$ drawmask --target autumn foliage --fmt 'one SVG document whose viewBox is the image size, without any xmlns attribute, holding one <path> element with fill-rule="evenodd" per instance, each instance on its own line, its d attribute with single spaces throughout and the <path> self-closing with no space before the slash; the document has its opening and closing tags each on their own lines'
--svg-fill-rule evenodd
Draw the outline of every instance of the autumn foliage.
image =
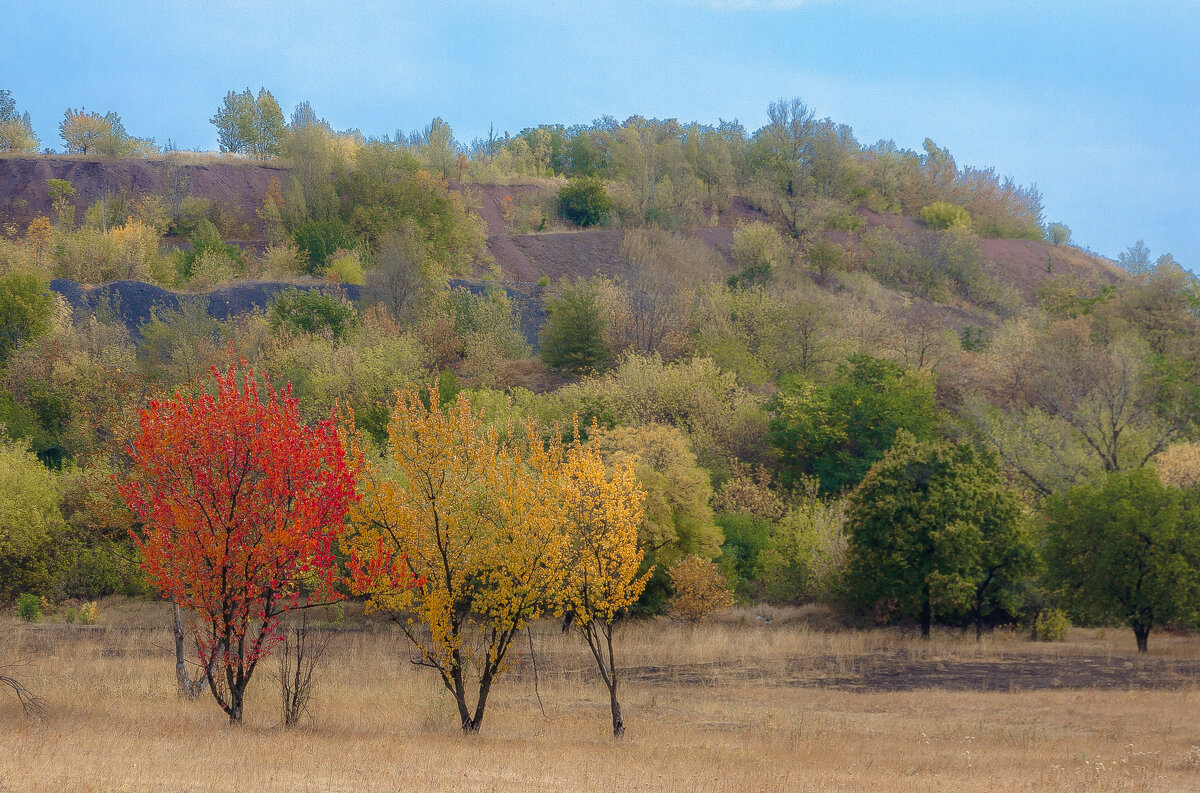
<svg viewBox="0 0 1200 793">
<path fill-rule="evenodd" d="M 572 612 L 597 653 L 596 636 L 609 636 L 606 660 L 598 656 L 602 670 L 611 669 L 611 624 L 637 597 L 646 580 L 637 574 L 641 556 L 636 540 L 643 496 L 629 462 L 609 481 L 600 455 L 576 443 L 567 449 L 556 432 L 546 433 L 533 421 L 498 431 L 460 394 L 453 404 L 442 407 L 436 388 L 425 393 L 401 392 L 389 426 L 390 458 L 385 464 L 365 463 L 359 481 L 363 499 L 352 511 L 353 534 L 347 541 L 354 592 L 368 596 L 368 608 L 386 612 L 401 628 L 420 655 L 416 662 L 435 670 L 455 700 L 464 732 L 479 730 L 492 684 L 503 671 L 512 644 L 529 622 L 551 608 Z M 615 683 L 605 678 L 615 701 Z"/>
<path fill-rule="evenodd" d="M 733 604 L 733 597 L 725 577 L 716 564 L 694 555 L 689 555 L 672 566 L 668 571 L 671 579 L 674 592 L 668 603 L 669 616 L 679 621 L 697 624 L 710 615 Z"/>
<path fill-rule="evenodd" d="M 277 393 L 268 380 L 260 381 L 243 360 L 241 373 L 232 364 L 224 374 L 213 368 L 217 391 L 153 400 L 140 414 L 140 426 L 128 450 L 133 465 L 130 480 L 119 489 L 143 528 L 134 534 L 148 579 L 167 598 L 195 615 L 191 625 L 203 667 L 209 670 L 214 698 L 235 724 L 241 721 L 244 693 L 258 663 L 281 638 L 279 616 L 300 606 L 302 590 L 317 600 L 336 598 L 333 550 L 347 510 L 355 500 L 353 473 L 332 418 L 311 427 L 304 425 L 289 388 Z"/>
</svg>

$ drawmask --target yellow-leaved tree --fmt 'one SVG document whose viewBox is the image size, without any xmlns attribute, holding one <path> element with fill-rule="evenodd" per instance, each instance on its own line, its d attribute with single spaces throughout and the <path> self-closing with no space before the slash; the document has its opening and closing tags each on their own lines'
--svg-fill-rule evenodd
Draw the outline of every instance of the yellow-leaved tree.
<svg viewBox="0 0 1200 793">
<path fill-rule="evenodd" d="M 426 401 L 415 391 L 400 392 L 389 427 L 390 459 L 386 466 L 364 461 L 359 479 L 362 500 L 351 517 L 353 529 L 347 542 L 353 591 L 368 596 L 368 609 L 386 612 L 402 630 L 419 653 L 414 663 L 435 669 L 456 702 L 463 732 L 474 733 L 481 727 L 488 695 L 516 635 L 547 606 L 560 600 L 566 545 L 561 440 L 544 441 L 533 423 L 509 429 L 503 437 L 476 414 L 464 394 L 443 410 L 435 387 L 429 389 Z"/>
<path fill-rule="evenodd" d="M 615 465 L 611 477 L 607 472 L 603 457 L 598 448 L 581 444 L 578 437 L 567 449 L 563 469 L 565 484 L 568 548 L 566 556 L 566 576 L 559 607 L 588 644 L 609 693 L 614 737 L 623 738 L 625 728 L 617 693 L 618 680 L 614 654 L 613 633 L 618 620 L 636 601 L 645 587 L 652 571 L 638 575 L 644 552 L 639 545 L 638 536 L 646 496 L 636 476 L 637 457 L 628 457 Z"/>
</svg>

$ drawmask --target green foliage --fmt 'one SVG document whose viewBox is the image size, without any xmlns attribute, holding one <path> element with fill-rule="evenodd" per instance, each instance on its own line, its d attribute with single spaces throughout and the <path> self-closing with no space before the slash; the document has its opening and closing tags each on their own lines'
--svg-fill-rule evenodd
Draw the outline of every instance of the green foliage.
<svg viewBox="0 0 1200 793">
<path fill-rule="evenodd" d="M 734 590 L 742 597 L 749 597 L 755 594 L 754 581 L 758 571 L 758 564 L 762 552 L 770 546 L 771 523 L 765 519 L 743 513 L 727 512 L 715 516 L 715 522 L 724 536 L 720 560 L 734 586 Z"/>
<path fill-rule="evenodd" d="M 262 87 L 256 96 L 247 88 L 242 92 L 229 91 L 210 122 L 218 129 L 219 148 L 223 152 L 246 154 L 256 159 L 269 159 L 280 154 L 285 125 L 282 111 L 272 94 Z"/>
<path fill-rule="evenodd" d="M 612 358 L 604 340 L 605 318 L 601 313 L 594 285 L 583 280 L 562 284 L 546 304 L 547 320 L 541 331 L 540 342 L 540 356 L 547 365 L 575 372 L 593 371 L 604 368 Z"/>
<path fill-rule="evenodd" d="M 365 286 L 365 274 L 361 259 L 356 251 L 343 251 L 336 252 L 325 271 L 325 278 L 334 283 Z"/>
<path fill-rule="evenodd" d="M 40 271 L 28 269 L 11 272 L 0 277 L 0 366 L 5 363 L 22 343 L 44 334 L 49 330 L 55 302 L 49 290 L 48 281 Z"/>
<path fill-rule="evenodd" d="M 923 636 L 928 635 L 932 622 L 939 617 L 970 615 L 978 628 L 992 613 L 1015 610 L 1016 584 L 1033 569 L 1036 557 L 1021 503 L 1005 485 L 993 460 L 969 445 L 942 442 L 920 443 L 908 433 L 900 433 L 893 448 L 874 466 L 861 485 L 849 496 L 847 585 L 850 601 L 865 610 L 895 609 L 895 616 L 920 619 Z"/>
<path fill-rule="evenodd" d="M 207 268 L 211 269 L 215 261 L 225 262 L 230 269 L 239 268 L 244 264 L 242 251 L 238 246 L 224 242 L 216 225 L 206 218 L 200 218 L 197 222 L 195 231 L 190 239 L 190 247 L 182 253 L 178 269 L 184 280 L 189 280 Z"/>
<path fill-rule="evenodd" d="M 63 527 L 63 518 L 59 508 L 60 488 L 57 475 L 45 467 L 23 442 L 0 440 L 0 601 L 9 600 L 20 592 L 45 593 L 52 579 L 49 561 L 52 537 Z"/>
<path fill-rule="evenodd" d="M 1059 222 L 1049 224 L 1046 230 L 1046 235 L 1049 241 L 1055 245 L 1066 245 L 1071 243 L 1071 230 L 1066 224 Z"/>
<path fill-rule="evenodd" d="M 611 209 L 612 205 L 603 181 L 597 177 L 580 177 L 571 180 L 558 191 L 559 211 L 563 217 L 580 226 L 590 226 L 600 224 Z"/>
<path fill-rule="evenodd" d="M 41 600 L 38 595 L 31 593 L 21 593 L 16 600 L 15 611 L 18 618 L 27 623 L 39 622 L 42 618 Z"/>
<path fill-rule="evenodd" d="M 1162 484 L 1154 470 L 1142 469 L 1107 474 L 1094 484 L 1081 484 L 1047 500 L 1046 511 L 1048 517 L 1046 555 L 1050 574 L 1082 622 L 1120 622 L 1134 629 L 1140 651 L 1145 651 L 1150 629 L 1170 623 L 1194 625 L 1200 615 L 1200 516 L 1194 499 Z"/>
<path fill-rule="evenodd" d="M 921 209 L 920 216 L 922 220 L 932 228 L 942 230 L 954 228 L 971 229 L 971 215 L 965 208 L 942 201 L 936 201 Z"/>
<path fill-rule="evenodd" d="M 777 450 L 784 467 L 784 482 L 797 481 L 808 475 L 818 477 L 823 493 L 834 493 L 857 484 L 890 447 L 899 430 L 905 430 L 923 441 L 932 438 L 935 416 L 933 384 L 921 373 L 903 369 L 892 362 L 857 354 L 839 367 L 837 380 L 824 387 L 812 380 L 800 377 L 785 379 L 770 407 L 773 413 L 768 438 Z"/>
<path fill-rule="evenodd" d="M 1033 620 L 1031 634 L 1035 641 L 1054 642 L 1064 641 L 1068 636 L 1071 626 L 1069 618 L 1066 612 L 1059 608 L 1051 608 L 1036 614 Z"/>
<path fill-rule="evenodd" d="M 299 249 L 306 254 L 309 272 L 322 272 L 332 257 L 337 251 L 354 247 L 347 225 L 339 218 L 328 218 L 320 220 L 308 220 L 300 223 L 292 230 L 292 235 Z"/>
<path fill-rule="evenodd" d="M 796 502 L 781 519 L 772 524 L 767 546 L 758 557 L 758 575 L 763 597 L 775 603 L 796 604 L 812 600 L 834 602 L 842 598 L 844 565 L 847 540 L 845 532 L 846 504 L 844 499 L 822 500 L 815 482 L 809 480 L 801 484 Z"/>
<path fill-rule="evenodd" d="M 339 340 L 357 324 L 357 314 L 352 305 L 343 297 L 314 290 L 289 289 L 277 295 L 268 311 L 268 320 L 273 331 L 285 330 L 291 333 L 327 333 L 335 340 Z"/>
<path fill-rule="evenodd" d="M 639 541 L 657 563 L 669 565 L 691 553 L 708 560 L 718 557 L 723 537 L 714 520 L 710 504 L 712 491 L 708 474 L 698 464 L 685 436 L 675 428 L 659 425 L 642 427 L 621 427 L 602 432 L 593 440 L 610 464 L 635 456 L 639 459 L 636 471 L 640 483 L 647 494 L 643 522 L 639 530 Z"/>
</svg>

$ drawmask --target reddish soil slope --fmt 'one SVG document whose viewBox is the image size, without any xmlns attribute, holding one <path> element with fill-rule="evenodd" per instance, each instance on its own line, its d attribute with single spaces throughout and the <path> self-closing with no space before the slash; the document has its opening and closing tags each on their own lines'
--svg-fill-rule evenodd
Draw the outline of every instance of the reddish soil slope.
<svg viewBox="0 0 1200 793">
<path fill-rule="evenodd" d="M 49 215 L 51 210 L 47 181 L 52 178 L 68 180 L 78 190 L 72 201 L 77 208 L 76 219 L 81 219 L 84 208 L 105 195 L 124 191 L 132 197 L 166 192 L 166 162 L 162 160 L 105 160 L 65 157 L 0 157 L 0 221 L 24 226 L 36 215 Z M 252 220 L 272 177 L 282 179 L 285 169 L 278 166 L 230 160 L 180 166 L 186 194 L 215 200 L 220 203 L 237 205 L 247 220 Z"/>
<path fill-rule="evenodd" d="M 598 273 L 620 277 L 629 268 L 618 253 L 625 232 L 617 230 L 580 230 L 509 236 L 503 214 L 503 199 L 551 190 L 536 184 L 495 185 L 451 184 L 475 197 L 476 208 L 488 226 L 488 247 L 509 282 L 529 285 L 545 275 L 553 282 L 564 278 Z M 47 179 L 66 179 L 76 187 L 77 219 L 84 208 L 107 193 L 125 191 L 132 196 L 166 192 L 166 163 L 162 160 L 104 160 L 73 157 L 0 157 L 0 223 L 27 224 L 34 216 L 50 213 Z M 982 252 L 1027 299 L 1046 277 L 1068 275 L 1099 283 L 1116 283 L 1123 274 L 1108 261 L 1073 248 L 1033 241 L 985 239 L 981 241 Z M 237 207 L 250 222 L 273 176 L 286 183 L 286 170 L 278 166 L 231 160 L 181 166 L 187 193 Z M 698 227 L 684 232 L 707 241 L 728 258 L 735 224 L 764 217 L 738 197 L 715 227 Z M 912 218 L 861 210 L 868 226 L 886 225 L 901 234 L 921 232 L 924 226 Z M 846 235 L 830 234 L 842 243 Z M 238 241 L 253 248 L 254 241 Z"/>
</svg>

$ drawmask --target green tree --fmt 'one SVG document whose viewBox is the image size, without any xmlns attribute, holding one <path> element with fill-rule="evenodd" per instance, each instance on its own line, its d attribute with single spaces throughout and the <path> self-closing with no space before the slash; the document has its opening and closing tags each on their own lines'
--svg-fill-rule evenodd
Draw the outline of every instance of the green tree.
<svg viewBox="0 0 1200 793">
<path fill-rule="evenodd" d="M 970 214 L 965 208 L 942 201 L 936 201 L 923 208 L 920 213 L 921 219 L 925 221 L 930 227 L 941 230 L 956 228 L 970 229 L 972 220 Z"/>
<path fill-rule="evenodd" d="M 244 92 L 228 91 L 222 104 L 210 120 L 217 128 L 220 151 L 230 153 L 246 153 L 255 140 L 255 120 L 254 99 L 248 87 Z"/>
<path fill-rule="evenodd" d="M 249 152 L 257 159 L 266 160 L 280 155 L 282 142 L 286 128 L 281 108 L 271 93 L 266 88 L 261 88 L 254 102 L 254 115 L 253 120 L 254 140 Z"/>
<path fill-rule="evenodd" d="M 59 505 L 60 491 L 57 475 L 45 467 L 23 442 L 0 439 L 0 601 L 8 602 L 20 592 L 44 593 L 50 585 L 49 555 L 52 537 L 64 525 Z"/>
<path fill-rule="evenodd" d="M 919 618 L 922 636 L 928 637 L 936 615 L 969 614 L 979 628 L 990 613 L 1012 606 L 1016 583 L 1029 572 L 1035 558 L 1020 501 L 1005 485 L 992 458 L 980 454 L 972 445 L 943 442 L 920 443 L 910 434 L 901 431 L 892 449 L 872 469 L 850 497 L 848 514 L 847 585 L 851 601 L 865 609 L 893 606 L 900 617 Z"/>
<path fill-rule="evenodd" d="M 0 278 L 0 365 L 7 361 L 24 341 L 41 335 L 48 331 L 55 304 L 44 276 L 33 270 L 17 270 Z"/>
<path fill-rule="evenodd" d="M 541 332 L 541 358 L 549 366 L 578 372 L 601 369 L 609 363 L 611 356 L 604 340 L 605 323 L 598 301 L 595 286 L 586 281 L 580 280 L 561 285 L 546 305 L 548 318 Z"/>
<path fill-rule="evenodd" d="M 1119 620 L 1133 629 L 1139 652 L 1147 652 L 1150 630 L 1168 623 L 1196 624 L 1200 599 L 1200 519 L 1193 497 L 1163 485 L 1154 470 L 1140 469 L 1108 474 L 1094 484 L 1083 484 L 1049 498 L 1046 507 L 1048 521 L 1046 554 L 1049 573 L 1073 607 L 1076 615 L 1086 621 Z"/>
<path fill-rule="evenodd" d="M 801 377 L 785 379 L 770 407 L 773 411 L 768 437 L 778 452 L 784 467 L 784 483 L 798 481 L 803 474 L 817 476 L 824 492 L 831 493 L 856 485 L 885 453 L 901 428 L 921 440 L 932 438 L 935 415 L 933 384 L 919 372 L 903 369 L 892 362 L 865 355 L 856 355 L 840 366 L 838 377 L 831 385 L 823 386 L 810 379 Z"/>
<path fill-rule="evenodd" d="M 559 190 L 558 197 L 559 210 L 563 217 L 581 226 L 597 225 L 602 221 L 604 216 L 611 208 L 611 203 L 603 181 L 597 177 L 580 177 L 571 180 Z"/>
<path fill-rule="evenodd" d="M 279 155 L 286 127 L 282 111 L 272 94 L 262 87 L 256 96 L 248 87 L 243 92 L 229 91 L 209 123 L 217 127 L 220 152 L 243 153 L 257 159 L 265 160 Z"/>
</svg>

